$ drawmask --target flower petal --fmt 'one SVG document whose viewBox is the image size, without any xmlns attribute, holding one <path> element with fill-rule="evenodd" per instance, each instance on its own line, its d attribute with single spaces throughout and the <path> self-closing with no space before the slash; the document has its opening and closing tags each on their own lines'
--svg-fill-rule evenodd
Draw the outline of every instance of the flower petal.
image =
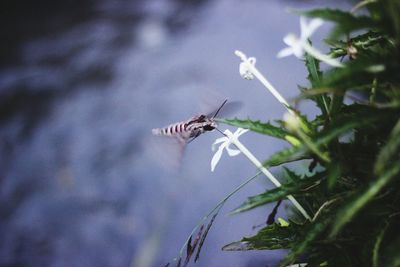
<svg viewBox="0 0 400 267">
<path fill-rule="evenodd" d="M 323 20 L 319 18 L 314 18 L 316 19 L 313 19 L 309 22 L 308 27 L 308 31 L 312 34 L 320 27 L 322 26 L 324 22 Z"/>
<path fill-rule="evenodd" d="M 239 155 L 241 152 L 240 150 L 230 148 L 228 145 L 226 148 L 228 155 L 232 157 L 235 156 Z"/>
<path fill-rule="evenodd" d="M 250 80 L 254 78 L 254 76 L 251 70 L 251 67 L 254 67 L 256 62 L 256 58 L 252 57 L 249 58 L 240 63 L 239 68 L 239 72 L 241 76 L 245 79 Z"/>
<path fill-rule="evenodd" d="M 305 17 L 301 16 L 300 19 L 300 29 L 301 37 L 303 37 L 303 34 L 306 34 L 308 30 L 306 29 L 308 29 L 307 22 Z"/>
<path fill-rule="evenodd" d="M 299 58 L 301 58 L 303 55 L 304 54 L 302 42 L 297 36 L 291 33 L 287 35 L 286 35 L 284 39 L 284 42 L 290 47 L 285 48 L 282 50 L 277 54 L 278 58 L 289 56 L 293 54 L 294 55 Z"/>
<path fill-rule="evenodd" d="M 298 39 L 295 34 L 291 33 L 290 33 L 286 35 L 283 40 L 285 44 L 289 46 L 290 47 L 291 47 L 296 44 Z"/>
<path fill-rule="evenodd" d="M 224 144 L 220 146 L 217 151 L 214 155 L 211 161 L 211 169 L 212 173 L 214 171 L 216 166 L 220 159 L 221 158 L 224 147 L 225 147 Z"/>
<path fill-rule="evenodd" d="M 214 170 L 220 159 L 222 155 L 224 149 L 226 149 L 229 156 L 233 157 L 234 156 L 238 155 L 242 152 L 241 151 L 236 149 L 233 149 L 229 147 L 231 143 L 238 139 L 239 136 L 250 130 L 247 129 L 239 128 L 234 132 L 236 133 L 233 133 L 229 130 L 228 129 L 224 131 L 225 137 L 219 138 L 212 144 L 212 150 L 215 150 L 216 144 L 221 143 L 222 143 L 218 148 L 217 152 L 214 155 L 211 161 L 211 171 L 215 171 Z"/>
<path fill-rule="evenodd" d="M 249 63 L 247 62 L 241 62 L 239 66 L 239 72 L 242 78 L 247 79 L 245 80 L 250 80 L 254 78 L 254 76 L 248 66 Z"/>
<path fill-rule="evenodd" d="M 216 147 L 216 145 L 220 143 L 227 142 L 229 141 L 229 138 L 227 137 L 222 137 L 215 140 L 215 141 L 212 145 L 212 151 L 215 151 Z"/>
<path fill-rule="evenodd" d="M 302 17 L 300 18 L 301 30 L 301 40 L 303 41 L 307 41 L 308 38 L 321 26 L 322 26 L 324 21 L 322 19 L 318 18 L 313 19 L 307 24 L 304 17 Z"/>
<path fill-rule="evenodd" d="M 297 58 L 302 59 L 304 55 L 305 51 L 304 53 L 304 49 L 302 45 L 300 44 L 297 46 L 295 46 L 291 49 L 293 49 L 293 53 Z"/>
<path fill-rule="evenodd" d="M 238 129 L 234 134 L 236 137 L 237 138 L 243 134 L 249 131 L 249 129 L 239 128 Z"/>
<path fill-rule="evenodd" d="M 230 137 L 228 136 L 232 135 L 232 132 L 228 129 L 227 129 L 222 133 L 226 134 L 224 135 Z"/>
<path fill-rule="evenodd" d="M 291 55 L 295 53 L 294 52 L 292 48 L 290 47 L 286 47 L 288 48 L 285 48 L 278 52 L 277 57 L 280 58 L 286 57 Z"/>
<path fill-rule="evenodd" d="M 334 67 L 344 67 L 344 65 L 340 62 L 337 60 L 333 58 L 328 55 L 322 53 L 318 50 L 311 46 L 307 43 L 305 43 L 303 47 L 306 52 L 315 58 L 321 61 L 321 62 L 325 62 L 325 63 Z"/>
</svg>

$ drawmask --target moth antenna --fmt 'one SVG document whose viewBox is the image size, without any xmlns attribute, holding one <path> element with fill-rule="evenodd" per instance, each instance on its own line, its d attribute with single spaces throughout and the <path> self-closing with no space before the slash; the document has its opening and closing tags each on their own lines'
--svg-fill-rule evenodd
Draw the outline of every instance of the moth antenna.
<svg viewBox="0 0 400 267">
<path fill-rule="evenodd" d="M 226 104 L 227 100 L 227 98 L 218 109 L 215 113 L 213 117 L 211 118 L 215 118 L 216 116 L 225 104 Z"/>
<path fill-rule="evenodd" d="M 227 135 L 217 128 L 214 128 L 223 135 L 227 137 Z"/>
</svg>

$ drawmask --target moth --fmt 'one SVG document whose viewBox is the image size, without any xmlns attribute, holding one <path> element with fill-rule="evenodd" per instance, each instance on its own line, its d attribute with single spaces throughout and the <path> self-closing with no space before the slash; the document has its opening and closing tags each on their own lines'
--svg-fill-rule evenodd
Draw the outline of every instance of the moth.
<svg viewBox="0 0 400 267">
<path fill-rule="evenodd" d="M 215 118 L 218 114 L 227 101 L 226 99 L 212 116 L 203 114 L 193 117 L 185 121 L 177 122 L 161 128 L 156 128 L 152 130 L 153 135 L 166 136 L 175 137 L 180 143 L 185 144 L 189 143 L 202 134 L 217 129 L 218 124 L 215 120 Z"/>
</svg>

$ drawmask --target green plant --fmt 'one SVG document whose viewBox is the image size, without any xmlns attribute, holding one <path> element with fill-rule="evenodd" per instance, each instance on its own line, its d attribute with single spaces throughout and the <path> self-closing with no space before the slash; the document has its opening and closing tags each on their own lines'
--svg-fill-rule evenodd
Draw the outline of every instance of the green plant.
<svg viewBox="0 0 400 267">
<path fill-rule="evenodd" d="M 326 42 L 330 45 L 330 55 L 323 55 L 309 42 L 310 32 L 297 39 L 292 35 L 284 41 L 290 46 L 280 53 L 281 57 L 291 54 L 304 58 L 310 85 L 301 87 L 301 92 L 296 101 L 313 101 L 321 112 L 311 120 L 278 96 L 278 100 L 288 109 L 288 115 L 275 123 L 255 121 L 248 119 L 225 119 L 224 123 L 288 141 L 291 146 L 273 155 L 261 164 L 266 168 L 300 160 L 309 165 L 308 175 L 283 167 L 286 182 L 273 189 L 250 197 L 232 213 L 243 212 L 270 203 L 293 197 L 305 211 L 295 210 L 288 222 L 272 220 L 255 235 L 226 245 L 223 250 L 256 250 L 289 249 L 289 253 L 281 263 L 281 267 L 300 262 L 304 266 L 400 266 L 400 254 L 398 250 L 400 243 L 400 47 L 400 2 L 393 0 L 368 0 L 359 3 L 351 12 L 329 9 L 321 9 L 303 12 L 303 16 L 314 17 L 334 22 L 335 26 Z M 255 58 L 248 59 L 242 52 L 237 52 L 245 64 L 240 67 L 243 78 L 251 79 L 255 76 L 272 92 L 276 91 L 255 67 Z M 239 141 L 228 133 L 226 141 L 235 145 L 244 153 Z M 199 225 L 213 215 L 213 220 L 229 194 Z M 189 257 L 195 247 L 189 239 L 186 245 Z M 324 71 L 319 68 L 322 61 L 334 67 Z M 321 21 L 312 21 L 309 25 L 313 32 Z M 358 8 L 365 8 L 365 15 L 356 15 Z M 206 236 L 200 232 L 196 240 Z"/>
</svg>

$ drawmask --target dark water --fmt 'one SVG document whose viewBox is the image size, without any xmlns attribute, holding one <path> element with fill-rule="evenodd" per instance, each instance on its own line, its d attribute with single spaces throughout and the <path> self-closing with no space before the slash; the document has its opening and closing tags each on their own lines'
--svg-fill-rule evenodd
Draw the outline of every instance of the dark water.
<svg viewBox="0 0 400 267">
<path fill-rule="evenodd" d="M 220 136 L 215 132 L 201 137 L 188 146 L 178 170 L 165 169 L 157 159 L 161 155 L 174 156 L 168 145 L 150 136 L 151 128 L 186 119 L 204 108 L 201 103 L 211 103 L 216 107 L 221 99 L 240 100 L 244 107 L 234 115 L 268 120 L 280 118 L 285 110 L 255 81 L 243 81 L 238 74 L 238 60 L 232 53 L 237 48 L 257 58 L 257 65 L 287 98 L 297 94 L 297 84 L 304 83 L 305 72 L 301 62 L 293 58 L 278 60 L 275 54 L 283 47 L 282 38 L 288 31 L 299 32 L 298 18 L 284 11 L 287 6 L 303 7 L 310 5 L 293 1 L 165 1 L 161 0 L 147 1 L 108 0 L 92 1 L 43 1 L 3 1 L 0 8 L 2 40 L 0 46 L 0 236 L 0 266 L 162 266 L 176 255 L 193 227 L 202 216 L 246 178 L 254 174 L 255 168 L 243 157 L 229 158 L 224 155 L 215 172 L 210 173 L 211 143 Z M 271 207 L 235 216 L 225 216 L 227 212 L 242 202 L 247 195 L 261 192 L 271 185 L 261 177 L 234 197 L 223 210 L 209 233 L 198 266 L 270 266 L 279 261 L 283 252 L 223 252 L 219 249 L 226 243 L 254 233 L 251 226 L 263 223 Z M 249 133 L 241 139 L 261 160 L 283 146 L 280 142 Z M 282 209 L 279 216 L 286 216 Z"/>
</svg>

